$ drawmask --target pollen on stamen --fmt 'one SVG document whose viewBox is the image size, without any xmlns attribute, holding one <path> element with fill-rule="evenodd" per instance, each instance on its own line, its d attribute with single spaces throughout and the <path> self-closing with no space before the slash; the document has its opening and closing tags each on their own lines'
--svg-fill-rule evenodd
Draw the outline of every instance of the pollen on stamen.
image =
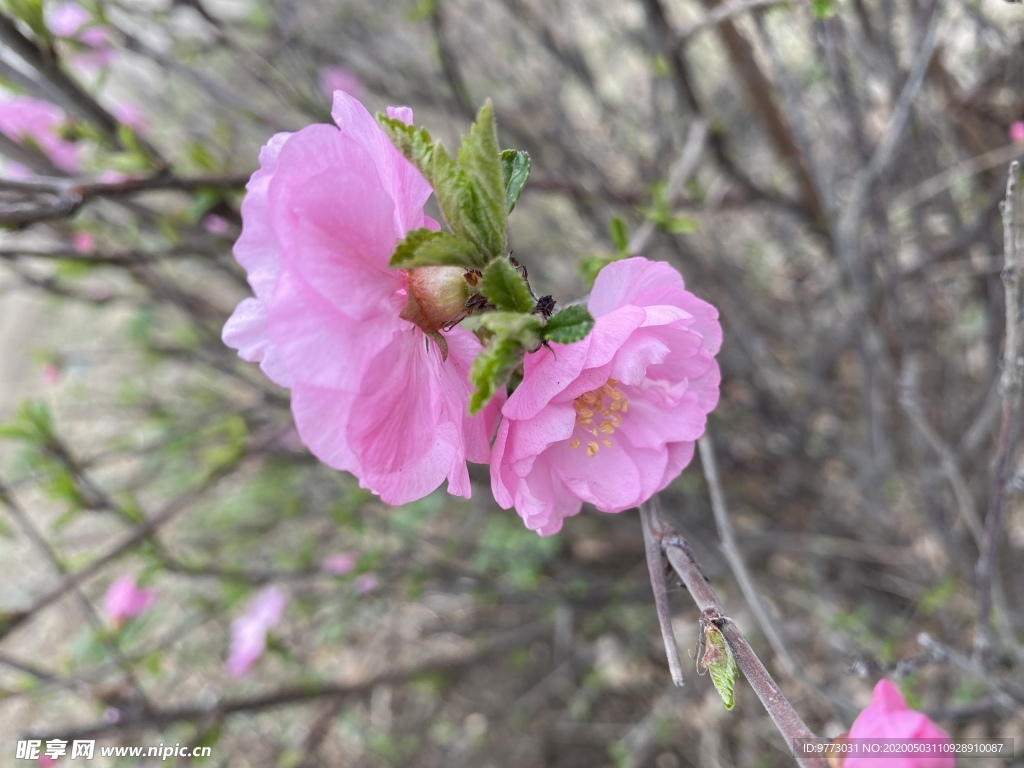
<svg viewBox="0 0 1024 768">
<path fill-rule="evenodd" d="M 573 450 L 574 449 L 578 448 L 580 446 L 581 442 L 579 439 L 574 437 L 570 441 L 570 446 Z"/>
<path fill-rule="evenodd" d="M 587 456 L 591 457 L 595 456 L 599 449 L 598 443 L 594 441 L 589 441 L 587 447 Z"/>
<path fill-rule="evenodd" d="M 610 439 L 605 438 L 601 440 L 601 443 L 606 447 L 612 447 L 613 443 Z"/>
</svg>

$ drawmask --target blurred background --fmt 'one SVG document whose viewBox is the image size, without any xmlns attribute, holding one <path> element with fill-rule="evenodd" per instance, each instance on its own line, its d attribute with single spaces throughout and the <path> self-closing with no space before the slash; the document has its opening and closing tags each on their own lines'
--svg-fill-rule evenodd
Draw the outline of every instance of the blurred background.
<svg viewBox="0 0 1024 768">
<path fill-rule="evenodd" d="M 998 0 L 628 0 L 609 4 L 574 0 L 119 0 L 65 4 L 47 0 L 0 0 L 0 668 L 0 765 L 14 765 L 18 739 L 95 739 L 98 745 L 210 745 L 212 756 L 178 765 L 249 766 L 660 768 L 793 765 L 792 756 L 751 690 L 741 681 L 732 713 L 694 668 L 698 612 L 681 587 L 669 593 L 689 684 L 674 689 L 665 664 L 636 512 L 605 516 L 587 508 L 555 537 L 540 538 L 492 500 L 485 469 L 470 502 L 441 493 L 392 509 L 309 455 L 293 430 L 288 395 L 219 341 L 224 320 L 249 290 L 230 250 L 240 231 L 239 205 L 261 146 L 275 133 L 330 120 L 330 91 L 346 89 L 374 111 L 401 104 L 451 147 L 487 97 L 496 105 L 501 145 L 529 151 L 534 172 L 510 221 L 512 248 L 538 290 L 566 303 L 584 294 L 599 266 L 631 252 L 673 263 L 695 293 L 719 306 L 724 327 L 722 400 L 709 422 L 732 530 L 755 585 L 742 591 L 722 554 L 699 457 L 661 497 L 666 513 L 687 537 L 712 584 L 809 727 L 824 737 L 845 732 L 882 675 L 956 737 L 1012 737 L 1024 756 L 1024 466 L 1019 448 L 1020 391 L 1001 387 L 1007 324 L 1001 213 L 1009 162 L 1024 154 L 1024 9 Z M 239 662 L 230 640 L 255 615 L 267 648 Z M 159 760 L 99 758 L 92 765 L 155 765 Z"/>
</svg>

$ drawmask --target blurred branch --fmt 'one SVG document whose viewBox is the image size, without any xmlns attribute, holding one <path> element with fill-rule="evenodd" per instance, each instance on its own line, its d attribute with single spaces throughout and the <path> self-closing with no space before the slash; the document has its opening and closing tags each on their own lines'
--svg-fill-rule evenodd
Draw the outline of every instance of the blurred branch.
<svg viewBox="0 0 1024 768">
<path fill-rule="evenodd" d="M 311 684 L 281 689 L 270 693 L 247 697 L 223 699 L 208 706 L 187 706 L 170 709 L 152 709 L 133 718 L 125 717 L 116 723 L 102 722 L 88 726 L 45 733 L 28 734 L 24 737 L 45 740 L 60 738 L 67 740 L 91 738 L 127 730 L 162 730 L 181 723 L 203 723 L 241 713 L 252 713 L 304 702 L 349 697 L 368 693 L 378 686 L 407 682 L 411 678 L 432 673 L 458 670 L 513 649 L 524 647 L 547 636 L 551 630 L 549 622 L 541 621 L 499 635 L 489 640 L 475 642 L 472 650 L 438 655 L 434 658 L 411 666 L 393 668 L 362 681 L 350 683 Z"/>
<path fill-rule="evenodd" d="M 975 656 L 985 660 L 990 644 L 994 573 L 998 544 L 1003 539 L 1002 518 L 1012 472 L 1011 465 L 1020 429 L 1020 407 L 1022 370 L 1024 366 L 1024 314 L 1021 307 L 1021 276 L 1024 242 L 1024 205 L 1019 184 L 1020 164 L 1015 161 L 1010 166 L 1007 178 L 1006 197 L 1001 207 L 1003 221 L 1004 261 L 1002 276 L 1005 293 L 1006 325 L 1002 375 L 1000 385 L 1002 399 L 1001 422 L 993 465 L 989 507 L 985 521 L 984 537 L 977 566 L 978 600 L 978 627 L 975 639 Z"/>
<path fill-rule="evenodd" d="M 205 188 L 242 188 L 248 180 L 248 175 L 217 175 L 190 177 L 178 177 L 165 172 L 153 176 L 108 182 L 55 178 L 38 178 L 26 181 L 0 180 L 0 225 L 22 226 L 43 221 L 71 217 L 81 208 L 93 200 L 101 198 L 114 199 L 159 190 L 189 192 Z M 3 192 L 19 194 L 25 199 L 12 202 L 4 201 Z"/>
</svg>

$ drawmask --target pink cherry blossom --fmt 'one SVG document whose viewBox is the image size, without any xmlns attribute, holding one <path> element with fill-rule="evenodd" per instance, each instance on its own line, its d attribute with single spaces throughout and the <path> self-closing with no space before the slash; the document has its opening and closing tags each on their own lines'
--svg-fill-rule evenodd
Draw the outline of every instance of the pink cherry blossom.
<svg viewBox="0 0 1024 768">
<path fill-rule="evenodd" d="M 118 626 L 128 619 L 137 616 L 144 612 L 152 605 L 156 598 L 155 591 L 138 587 L 134 578 L 130 576 L 122 576 L 113 582 L 108 589 L 105 598 L 105 613 L 107 617 L 114 625 Z"/>
<path fill-rule="evenodd" d="M 1024 121 L 1017 121 L 1010 126 L 1009 133 L 1011 141 L 1015 143 L 1024 143 Z"/>
<path fill-rule="evenodd" d="M 231 227 L 230 222 L 222 216 L 215 214 L 208 214 L 202 219 L 202 224 L 205 229 L 212 234 L 219 235 L 227 234 Z"/>
<path fill-rule="evenodd" d="M 365 594 L 370 592 L 377 588 L 379 580 L 375 573 L 364 573 L 357 577 L 353 584 L 354 590 L 359 594 Z"/>
<path fill-rule="evenodd" d="M 106 26 L 94 24 L 92 16 L 86 9 L 74 2 L 67 2 L 54 7 L 47 14 L 47 26 L 54 35 L 74 41 L 81 46 L 84 50 L 72 56 L 73 66 L 86 71 L 97 71 L 109 65 L 113 55 L 110 32 Z"/>
<path fill-rule="evenodd" d="M 72 246 L 75 251 L 82 254 L 87 254 L 93 251 L 95 244 L 94 236 L 89 232 L 84 230 L 75 233 L 72 239 Z"/>
<path fill-rule="evenodd" d="M 361 99 L 365 94 L 365 88 L 357 76 L 349 69 L 339 66 L 321 68 L 319 79 L 320 90 L 329 98 L 333 98 L 336 91 L 342 90 L 357 99 Z"/>
<path fill-rule="evenodd" d="M 251 177 L 242 207 L 243 230 L 233 253 L 246 271 L 255 296 L 242 301 L 224 327 L 223 338 L 244 359 L 257 362 L 272 381 L 291 389 L 293 413 L 301 440 L 326 464 L 350 472 L 387 503 L 400 504 L 426 496 L 447 478 L 449 493 L 470 497 L 467 461 L 486 463 L 500 399 L 475 417 L 468 417 L 469 367 L 482 346 L 471 332 L 458 328 L 437 335 L 447 346 L 447 358 L 423 330 L 401 316 L 418 284 L 414 274 L 388 268 L 393 248 L 410 229 L 437 226 L 422 210 L 432 190 L 422 176 L 393 146 L 363 105 L 341 90 L 335 94 L 333 115 L 338 127 L 316 124 L 293 134 L 278 134 L 261 150 L 260 167 Z M 411 122 L 411 110 L 389 108 L 389 115 Z"/>
<path fill-rule="evenodd" d="M 905 700 L 893 683 L 883 678 L 875 686 L 870 704 L 857 717 L 847 735 L 847 739 L 939 739 L 949 741 L 949 736 L 922 713 L 908 709 Z M 884 762 L 887 768 L 955 768 L 956 760 L 954 755 L 909 754 L 905 756 L 888 755 Z M 868 768 L 878 765 L 878 758 L 874 756 L 860 756 L 854 753 L 844 760 L 842 768 Z"/>
<path fill-rule="evenodd" d="M 58 168 L 69 173 L 76 173 L 80 166 L 78 146 L 60 136 L 60 129 L 65 125 L 65 116 L 61 110 L 48 102 L 25 96 L 13 96 L 0 93 L 0 132 L 18 143 L 28 141 L 41 151 Z M 17 178 L 23 178 L 30 175 L 29 171 L 20 165 L 8 165 L 8 175 Z"/>
<path fill-rule="evenodd" d="M 704 432 L 706 416 L 718 402 L 720 373 L 714 357 L 722 341 L 717 309 L 686 291 L 681 275 L 668 265 L 639 257 L 611 263 L 599 273 L 587 305 L 596 322 L 587 338 L 570 345 L 554 344 L 526 357 L 523 381 L 505 404 L 492 455 L 491 476 L 494 497 L 504 509 L 514 506 L 529 528 L 545 536 L 559 531 L 565 518 L 578 513 L 584 501 L 613 514 L 636 506 L 667 486 L 691 460 L 696 439 Z"/>
<path fill-rule="evenodd" d="M 231 644 L 226 665 L 227 673 L 234 677 L 240 677 L 248 672 L 265 650 L 267 632 L 279 622 L 283 614 L 287 600 L 283 592 L 276 585 L 264 589 L 251 599 L 242 615 L 233 621 L 231 627 Z"/>
<path fill-rule="evenodd" d="M 358 560 L 358 555 L 354 552 L 343 552 L 329 556 L 322 561 L 322 568 L 329 573 L 336 575 L 343 575 L 351 572 L 356 567 Z"/>
</svg>

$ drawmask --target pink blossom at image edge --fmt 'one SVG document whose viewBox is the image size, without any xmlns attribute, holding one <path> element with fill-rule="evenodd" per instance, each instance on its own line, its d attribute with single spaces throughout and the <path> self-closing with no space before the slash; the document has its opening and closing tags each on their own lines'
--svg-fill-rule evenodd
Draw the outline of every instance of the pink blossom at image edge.
<svg viewBox="0 0 1024 768">
<path fill-rule="evenodd" d="M 335 66 L 320 69 L 319 82 L 321 91 L 329 98 L 333 98 L 335 92 L 340 90 L 345 92 L 357 99 L 361 99 L 365 94 L 365 88 L 355 73 L 345 67 Z"/>
<path fill-rule="evenodd" d="M 1024 121 L 1016 121 L 1010 127 L 1009 132 L 1009 136 L 1012 142 L 1017 143 L 1024 143 Z"/>
<path fill-rule="evenodd" d="M 587 305 L 596 323 L 587 337 L 573 344 L 553 344 L 526 357 L 523 380 L 502 408 L 503 418 L 492 447 L 491 480 L 495 499 L 502 508 L 514 507 L 528 528 L 546 536 L 559 532 L 565 518 L 578 514 L 585 501 L 610 514 L 637 507 L 676 478 L 693 458 L 694 446 L 719 398 L 720 370 L 715 358 L 723 339 L 716 308 L 686 290 L 682 276 L 668 264 L 636 257 L 607 264 L 598 275 Z"/>
<path fill-rule="evenodd" d="M 875 685 L 869 706 L 858 715 L 847 735 L 847 739 L 936 739 L 949 740 L 948 734 L 936 725 L 923 713 L 908 709 L 905 699 L 893 683 L 884 678 Z M 909 755 L 904 757 L 893 756 L 884 760 L 886 768 L 956 768 L 956 760 L 954 755 Z M 843 768 L 871 768 L 879 764 L 877 757 L 864 757 L 852 755 L 843 762 Z"/>
<path fill-rule="evenodd" d="M 228 656 L 225 666 L 226 672 L 233 677 L 240 677 L 246 674 L 265 651 L 267 632 L 280 621 L 287 603 L 287 598 L 281 589 L 275 586 L 271 586 L 262 590 L 253 597 L 247 605 L 242 615 L 233 621 L 231 627 L 231 642 Z"/>
<path fill-rule="evenodd" d="M 147 610 L 156 599 L 156 592 L 152 590 L 138 587 L 133 576 L 122 576 L 111 584 L 106 593 L 104 606 L 107 618 L 115 625 L 119 625 L 128 619 L 139 615 Z"/>
<path fill-rule="evenodd" d="M 15 141 L 22 142 L 27 138 L 35 143 L 54 166 L 70 173 L 77 173 L 80 167 L 79 150 L 77 145 L 62 138 L 58 133 L 66 121 L 64 113 L 57 107 L 45 101 L 25 96 L 14 96 L 0 92 L 0 132 Z M 9 163 L 7 176 L 21 180 L 32 173 L 19 164 Z"/>
<path fill-rule="evenodd" d="M 397 505 L 424 497 L 448 479 L 448 493 L 469 498 L 471 491 L 467 462 L 486 463 L 490 455 L 489 443 L 503 398 L 500 394 L 476 416 L 468 415 L 469 368 L 482 346 L 471 331 L 457 327 L 429 339 L 421 328 L 402 317 L 417 286 L 407 271 L 389 268 L 395 245 L 412 229 L 440 226 L 423 212 L 432 189 L 415 167 L 398 151 L 358 99 L 337 90 L 332 112 L 336 125 L 311 125 L 295 133 L 276 134 L 260 152 L 260 168 L 252 175 L 241 208 L 243 226 L 233 256 L 246 270 L 255 296 L 242 300 L 224 327 L 222 340 L 245 360 L 256 362 L 273 382 L 290 389 L 292 413 L 302 442 L 325 464 L 350 473 L 388 504 Z M 411 122 L 411 109 L 390 107 L 389 116 Z M 447 358 L 442 354 L 437 338 L 447 345 Z"/>
</svg>

